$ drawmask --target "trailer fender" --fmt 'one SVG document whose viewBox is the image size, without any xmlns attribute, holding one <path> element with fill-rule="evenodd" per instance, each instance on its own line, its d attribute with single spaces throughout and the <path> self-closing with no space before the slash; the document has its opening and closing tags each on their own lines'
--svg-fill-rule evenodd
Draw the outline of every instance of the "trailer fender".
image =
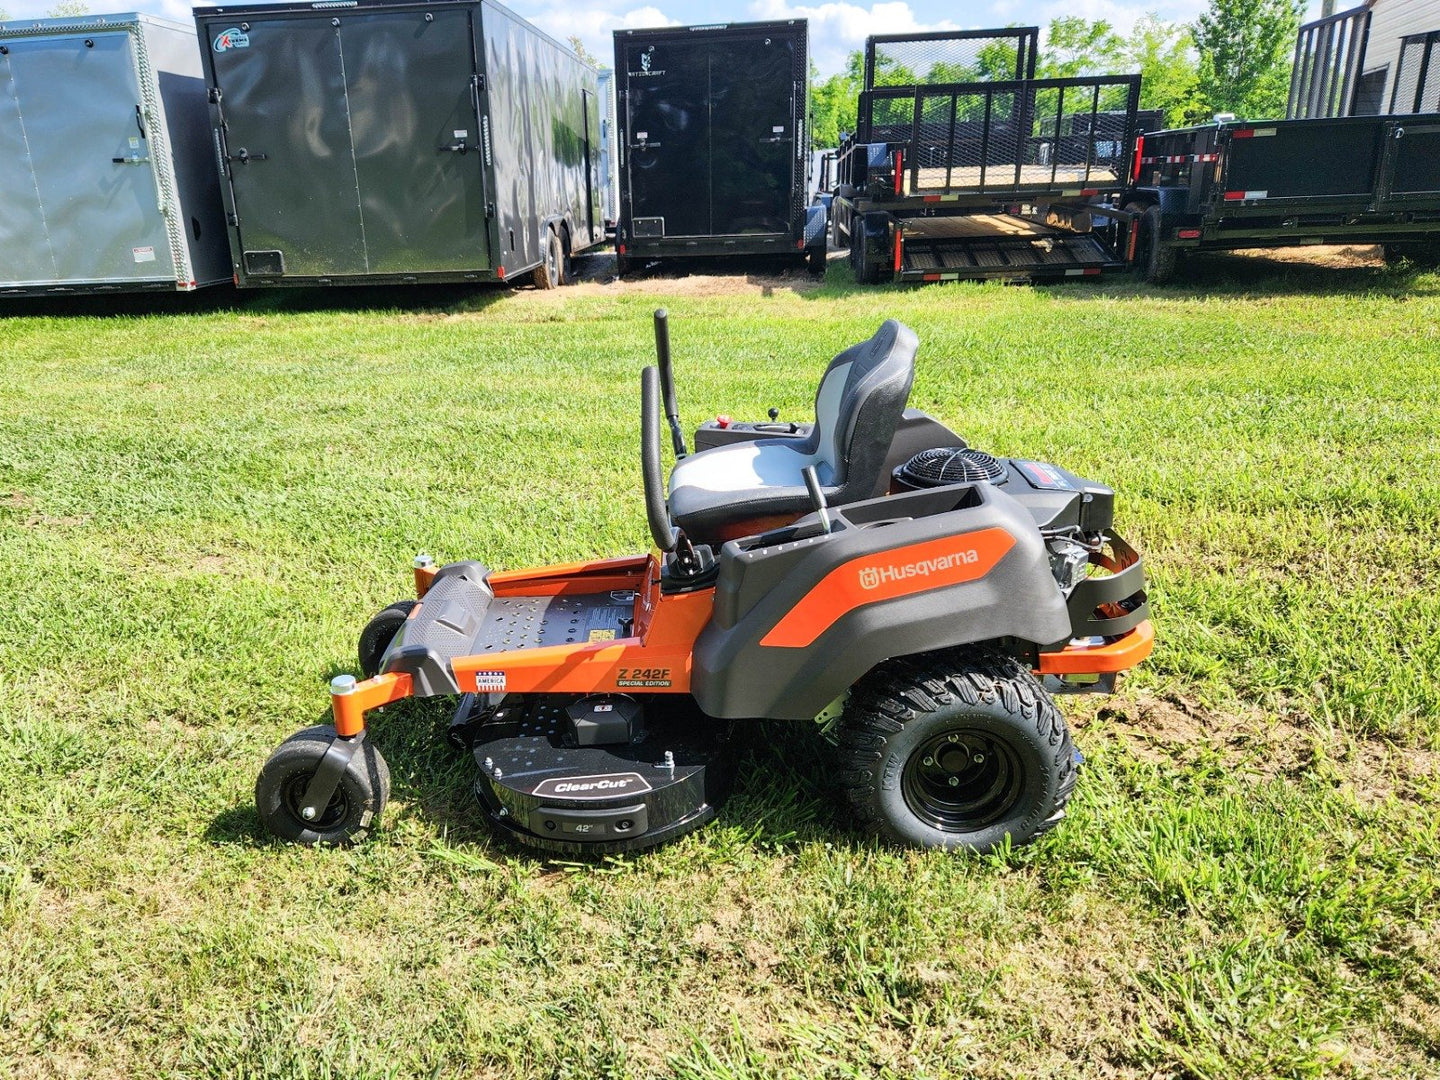
<svg viewBox="0 0 1440 1080">
<path fill-rule="evenodd" d="M 803 247 L 807 249 L 819 249 L 823 251 L 826 245 L 828 229 L 828 206 L 823 203 L 815 203 L 806 207 L 803 237 Z"/>
</svg>

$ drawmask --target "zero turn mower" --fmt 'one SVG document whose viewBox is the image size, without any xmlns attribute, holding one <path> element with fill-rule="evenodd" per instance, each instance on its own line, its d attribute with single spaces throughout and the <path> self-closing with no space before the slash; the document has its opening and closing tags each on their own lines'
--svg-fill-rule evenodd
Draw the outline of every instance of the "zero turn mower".
<svg viewBox="0 0 1440 1080">
<path fill-rule="evenodd" d="M 642 371 L 640 453 L 653 554 L 496 573 L 471 560 L 437 567 L 427 555 L 414 560 L 415 598 L 376 614 L 359 638 L 360 679 L 341 675 L 331 683 L 333 726 L 307 728 L 280 745 L 260 772 L 255 797 L 265 827 L 284 839 L 310 844 L 355 841 L 371 827 L 389 796 L 388 768 L 366 735 L 365 712 L 408 697 L 458 697 L 449 741 L 475 756 L 479 800 L 497 829 L 537 848 L 568 855 L 646 848 L 695 829 L 715 816 L 731 780 L 730 729 L 734 720 L 823 721 L 837 740 L 842 765 L 836 779 L 862 828 L 903 844 L 970 850 L 1029 841 L 1062 819 L 1081 760 L 1050 691 L 1113 689 L 1115 676 L 1146 658 L 1153 645 L 1141 558 L 1112 528 L 1113 491 L 1047 462 L 992 457 L 908 403 L 917 336 L 895 320 L 833 359 L 818 386 L 814 424 L 709 421 L 696 432 L 697 453 L 687 453 L 676 404 L 666 315 L 656 312 L 658 366 Z M 661 430 L 667 420 L 677 461 L 665 485 Z"/>
</svg>

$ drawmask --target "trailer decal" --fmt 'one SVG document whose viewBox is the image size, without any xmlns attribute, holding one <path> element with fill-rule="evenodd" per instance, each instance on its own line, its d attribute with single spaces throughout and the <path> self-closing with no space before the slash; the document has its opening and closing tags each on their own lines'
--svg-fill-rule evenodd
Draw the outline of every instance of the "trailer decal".
<svg viewBox="0 0 1440 1080">
<path fill-rule="evenodd" d="M 215 52 L 222 53 L 232 49 L 239 49 L 248 48 L 250 44 L 248 34 L 236 26 L 223 31 L 214 39 L 213 48 Z"/>
</svg>

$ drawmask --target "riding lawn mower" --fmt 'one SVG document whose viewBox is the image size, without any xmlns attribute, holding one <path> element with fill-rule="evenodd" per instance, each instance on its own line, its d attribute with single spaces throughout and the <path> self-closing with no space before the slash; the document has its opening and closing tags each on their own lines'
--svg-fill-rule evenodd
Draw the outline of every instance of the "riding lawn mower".
<svg viewBox="0 0 1440 1080">
<path fill-rule="evenodd" d="M 738 719 L 819 722 L 838 746 L 837 781 L 861 828 L 897 843 L 974 851 L 1027 842 L 1061 821 L 1082 763 L 1052 693 L 1113 690 L 1116 675 L 1148 657 L 1153 643 L 1141 557 L 1112 527 L 1114 492 L 1052 463 L 989 456 L 925 413 L 907 408 L 918 340 L 894 319 L 829 363 L 815 396 L 815 423 L 706 421 L 688 453 L 677 406 L 666 313 L 655 316 L 658 364 L 642 371 L 640 453 L 653 553 L 500 573 L 468 560 L 438 566 L 424 554 L 413 563 L 415 595 L 376 614 L 359 637 L 360 680 L 345 674 L 331 681 L 332 725 L 308 728 L 287 739 L 264 764 L 255 789 L 260 818 L 275 836 L 307 844 L 357 841 L 371 828 L 389 796 L 388 766 L 366 734 L 365 713 L 405 698 L 456 697 L 447 739 L 476 758 L 479 803 L 497 830 L 535 848 L 571 856 L 639 850 L 682 835 L 713 819 L 734 777 L 732 729 Z M 662 467 L 662 426 L 667 424 L 676 462 L 666 484 Z"/>
</svg>

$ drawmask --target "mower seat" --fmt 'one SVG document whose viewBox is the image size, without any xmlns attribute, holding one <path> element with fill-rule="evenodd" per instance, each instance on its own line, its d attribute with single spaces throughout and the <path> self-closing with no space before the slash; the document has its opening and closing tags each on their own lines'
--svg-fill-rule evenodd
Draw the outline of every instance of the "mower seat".
<svg viewBox="0 0 1440 1080">
<path fill-rule="evenodd" d="M 911 389 L 918 338 L 912 330 L 895 320 L 886 320 L 872 338 L 845 350 L 830 363 L 819 385 L 815 403 L 816 423 L 807 439 L 763 439 L 720 446 L 683 458 L 672 471 L 669 484 L 669 509 L 672 518 L 692 542 L 712 544 L 784 524 L 813 509 L 801 471 L 812 464 L 829 505 L 841 505 L 873 496 Z"/>
</svg>

